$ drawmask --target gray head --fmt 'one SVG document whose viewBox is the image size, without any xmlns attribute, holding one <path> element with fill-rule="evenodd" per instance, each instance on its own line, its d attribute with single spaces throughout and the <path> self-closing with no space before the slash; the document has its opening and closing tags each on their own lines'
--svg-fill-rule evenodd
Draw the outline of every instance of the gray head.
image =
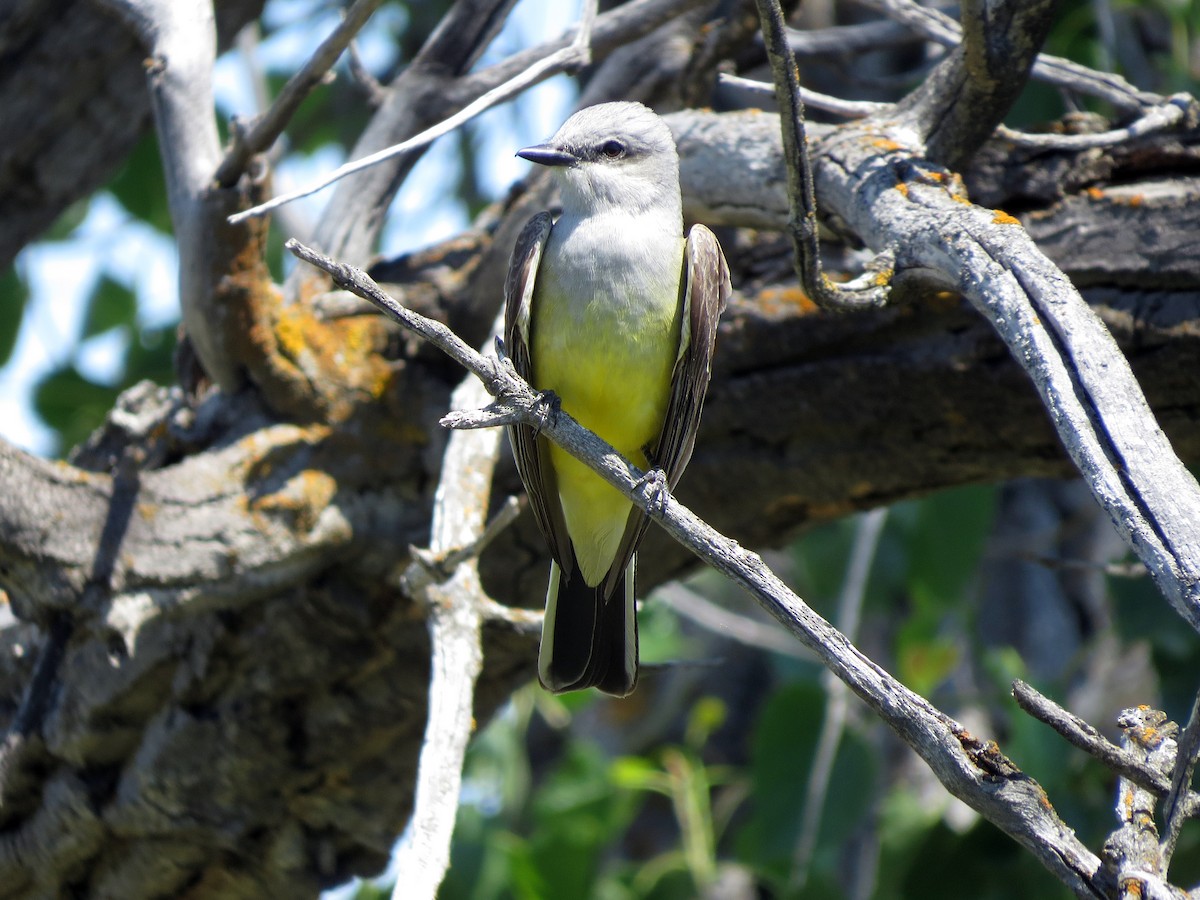
<svg viewBox="0 0 1200 900">
<path fill-rule="evenodd" d="M 561 184 L 564 210 L 569 213 L 583 214 L 615 207 L 634 212 L 652 210 L 681 215 L 678 156 L 672 134 L 663 120 L 644 105 L 633 102 L 611 102 L 585 108 L 572 115 L 548 142 L 518 151 L 518 156 L 540 164 L 554 167 Z"/>
</svg>

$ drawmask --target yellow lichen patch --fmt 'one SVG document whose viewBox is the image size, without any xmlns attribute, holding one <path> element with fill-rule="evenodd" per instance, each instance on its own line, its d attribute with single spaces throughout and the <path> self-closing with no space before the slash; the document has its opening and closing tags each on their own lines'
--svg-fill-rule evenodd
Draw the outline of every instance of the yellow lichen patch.
<svg viewBox="0 0 1200 900">
<path fill-rule="evenodd" d="M 136 508 L 139 515 L 144 521 L 149 522 L 153 521 L 157 514 L 159 508 L 156 504 L 142 501 L 136 504 Z"/>
<path fill-rule="evenodd" d="M 250 503 L 251 513 L 279 515 L 289 520 L 294 530 L 307 534 L 314 528 L 321 514 L 329 505 L 337 490 L 337 481 L 325 471 L 307 469 L 289 479 L 280 490 L 253 499 Z"/>
<path fill-rule="evenodd" d="M 791 315 L 796 313 L 807 314 L 818 310 L 817 306 L 802 289 L 795 287 L 787 288 L 770 288 L 762 290 L 757 297 L 757 306 L 763 313 L 773 316 Z"/>
<path fill-rule="evenodd" d="M 850 486 L 848 493 L 851 498 L 857 499 L 871 495 L 875 489 L 874 485 L 871 482 L 865 481 L 859 481 Z"/>
<path fill-rule="evenodd" d="M 360 401 L 380 399 L 387 390 L 392 380 L 391 367 L 381 355 L 386 343 L 383 319 L 378 317 L 357 316 L 326 322 L 317 319 L 305 305 L 296 304 L 278 311 L 274 329 L 281 355 L 293 361 L 319 393 L 321 404 L 329 421 L 343 421 Z"/>
<path fill-rule="evenodd" d="M 995 210 L 992 223 L 1002 225 L 1020 225 L 1019 219 L 1001 210 Z"/>
<path fill-rule="evenodd" d="M 893 140 L 886 138 L 879 138 L 872 141 L 872 146 L 884 152 L 891 152 L 903 150 L 903 146 Z"/>
<path fill-rule="evenodd" d="M 1085 194 L 1091 199 L 1095 201 L 1103 200 L 1106 196 L 1104 191 L 1097 187 L 1090 187 L 1086 189 Z"/>
<path fill-rule="evenodd" d="M 960 193 L 952 191 L 947 192 L 952 201 L 968 206 L 972 205 L 968 196 L 964 193 Z"/>
<path fill-rule="evenodd" d="M 905 197 L 908 198 L 909 194 L 909 188 L 906 182 L 899 182 L 895 185 L 895 189 L 899 192 Z"/>
</svg>

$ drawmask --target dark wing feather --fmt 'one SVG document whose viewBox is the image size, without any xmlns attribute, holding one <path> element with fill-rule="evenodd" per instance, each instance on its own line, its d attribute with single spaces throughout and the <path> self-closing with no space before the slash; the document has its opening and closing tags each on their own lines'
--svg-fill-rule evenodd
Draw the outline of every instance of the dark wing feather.
<svg viewBox="0 0 1200 900">
<path fill-rule="evenodd" d="M 522 231 L 515 245 L 505 283 L 505 323 L 504 340 L 507 353 L 517 373 L 532 384 L 531 343 L 530 325 L 535 281 L 542 253 L 552 229 L 553 221 L 550 213 L 542 212 L 531 218 Z M 527 491 L 536 521 L 556 561 L 568 578 L 574 569 L 574 559 L 559 499 L 554 473 L 548 458 L 548 449 L 532 427 L 518 424 L 507 428 L 518 471 Z"/>
<path fill-rule="evenodd" d="M 651 465 L 665 472 L 669 489 L 674 489 L 690 459 L 711 374 L 711 365 L 719 319 L 732 292 L 728 268 L 716 236 L 704 225 L 695 225 L 688 234 L 682 294 L 683 309 L 679 352 L 672 375 L 672 387 L 662 431 L 650 455 Z M 649 519 L 636 507 L 626 527 L 615 563 L 604 582 L 607 597 L 614 590 L 628 560 L 636 550 L 648 526 Z"/>
</svg>

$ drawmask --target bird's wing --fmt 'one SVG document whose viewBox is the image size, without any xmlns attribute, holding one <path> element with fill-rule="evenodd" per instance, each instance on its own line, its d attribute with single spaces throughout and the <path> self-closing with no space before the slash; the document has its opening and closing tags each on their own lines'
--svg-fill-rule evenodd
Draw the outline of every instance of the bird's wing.
<svg viewBox="0 0 1200 900">
<path fill-rule="evenodd" d="M 669 488 L 674 489 L 691 457 L 704 399 L 711 376 L 711 364 L 719 319 L 732 292 L 728 267 L 716 237 L 707 227 L 697 224 L 689 232 L 686 246 L 682 288 L 682 317 L 679 349 L 672 375 L 672 386 L 662 431 L 650 454 L 651 465 L 664 470 Z M 635 508 L 626 527 L 616 559 L 605 580 L 606 589 L 614 587 L 648 526 L 648 518 Z"/>
<path fill-rule="evenodd" d="M 549 212 L 542 212 L 531 218 L 522 231 L 514 247 L 505 283 L 505 319 L 504 338 L 506 351 L 517 373 L 529 383 L 532 378 L 530 325 L 535 282 L 542 253 L 552 229 L 553 221 Z M 574 559 L 545 440 L 539 440 L 533 427 L 518 424 L 507 428 L 518 471 L 527 491 L 536 521 L 555 559 L 568 577 L 572 574 Z"/>
</svg>

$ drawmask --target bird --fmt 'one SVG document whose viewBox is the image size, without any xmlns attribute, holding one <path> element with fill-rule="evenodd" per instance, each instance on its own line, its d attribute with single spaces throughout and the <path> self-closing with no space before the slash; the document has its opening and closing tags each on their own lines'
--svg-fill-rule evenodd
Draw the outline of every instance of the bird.
<svg viewBox="0 0 1200 900">
<path fill-rule="evenodd" d="M 516 155 L 553 171 L 561 194 L 561 213 L 540 212 L 528 220 L 514 247 L 505 284 L 504 348 L 517 373 L 639 468 L 661 472 L 673 490 L 691 456 L 709 380 L 718 322 L 731 293 L 729 270 L 716 236 L 699 223 L 684 236 L 678 154 L 672 134 L 664 120 L 640 102 L 609 102 L 576 111 L 547 142 L 519 150 Z M 516 464 L 537 523 L 552 556 L 538 665 L 539 682 L 554 694 L 593 687 L 619 698 L 632 693 L 639 677 L 635 591 L 636 552 L 649 523 L 647 516 L 600 476 L 529 426 L 517 423 L 508 429 Z"/>
</svg>

